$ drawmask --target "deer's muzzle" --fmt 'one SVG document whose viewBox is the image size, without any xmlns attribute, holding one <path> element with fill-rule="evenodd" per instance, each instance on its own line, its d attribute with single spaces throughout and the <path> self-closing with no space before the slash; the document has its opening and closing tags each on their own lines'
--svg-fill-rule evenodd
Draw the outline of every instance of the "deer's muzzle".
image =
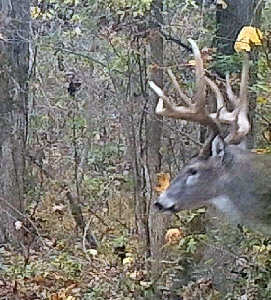
<svg viewBox="0 0 271 300">
<path fill-rule="evenodd" d="M 176 207 L 175 203 L 171 202 L 173 201 L 167 197 L 166 193 L 163 193 L 154 204 L 154 207 L 160 211 L 163 212 L 170 212 L 174 213 L 178 211 Z"/>
</svg>

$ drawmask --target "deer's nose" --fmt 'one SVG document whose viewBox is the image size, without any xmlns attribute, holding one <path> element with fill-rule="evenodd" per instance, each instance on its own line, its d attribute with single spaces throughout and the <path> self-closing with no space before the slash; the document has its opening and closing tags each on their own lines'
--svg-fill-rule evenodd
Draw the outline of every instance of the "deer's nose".
<svg viewBox="0 0 271 300">
<path fill-rule="evenodd" d="M 162 204 L 157 201 L 154 203 L 154 207 L 161 211 L 165 209 L 164 208 Z"/>
<path fill-rule="evenodd" d="M 171 206 L 167 207 L 163 205 L 158 201 L 157 200 L 154 204 L 155 208 L 156 208 L 160 211 L 166 212 L 165 211 L 173 212 L 177 211 L 175 210 L 175 206 L 173 203 Z"/>
</svg>

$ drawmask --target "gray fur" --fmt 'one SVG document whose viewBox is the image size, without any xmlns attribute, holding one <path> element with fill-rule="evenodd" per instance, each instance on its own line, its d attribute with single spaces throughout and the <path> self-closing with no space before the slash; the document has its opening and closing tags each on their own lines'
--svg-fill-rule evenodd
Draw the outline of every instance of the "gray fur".
<svg viewBox="0 0 271 300">
<path fill-rule="evenodd" d="M 266 234 L 271 234 L 271 155 L 259 155 L 242 149 L 235 145 L 225 145 L 221 140 L 219 146 L 212 149 L 210 156 L 206 158 L 198 157 L 193 159 L 182 169 L 178 175 L 172 182 L 167 190 L 160 195 L 155 205 L 162 211 L 170 211 L 175 212 L 186 209 L 190 209 L 213 205 L 227 216 L 229 220 L 235 223 L 245 224 Z"/>
</svg>

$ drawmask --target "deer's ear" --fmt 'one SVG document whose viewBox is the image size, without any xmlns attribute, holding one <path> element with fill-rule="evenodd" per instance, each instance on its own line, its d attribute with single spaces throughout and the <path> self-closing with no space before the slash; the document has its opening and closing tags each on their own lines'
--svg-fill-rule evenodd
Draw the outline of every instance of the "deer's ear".
<svg viewBox="0 0 271 300">
<path fill-rule="evenodd" d="M 220 136 L 216 136 L 212 142 L 211 149 L 211 157 L 218 157 L 222 159 L 224 158 L 225 152 L 225 143 L 223 139 Z"/>
</svg>

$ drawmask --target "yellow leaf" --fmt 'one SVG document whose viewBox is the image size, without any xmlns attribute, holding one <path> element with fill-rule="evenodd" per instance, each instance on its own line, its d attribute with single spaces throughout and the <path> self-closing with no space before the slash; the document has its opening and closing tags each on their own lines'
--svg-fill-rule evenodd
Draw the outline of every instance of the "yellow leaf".
<svg viewBox="0 0 271 300">
<path fill-rule="evenodd" d="M 41 13 L 41 9 L 39 7 L 35 6 L 36 7 L 31 7 L 30 11 L 31 15 L 32 18 L 35 19 L 39 17 Z"/>
<path fill-rule="evenodd" d="M 259 148 L 257 149 L 253 149 L 252 152 L 258 154 L 264 154 L 268 153 L 268 150 L 263 148 Z"/>
<path fill-rule="evenodd" d="M 134 260 L 132 257 L 127 257 L 123 259 L 123 265 L 129 265 L 133 264 Z"/>
<path fill-rule="evenodd" d="M 262 104 L 267 104 L 268 101 L 266 97 L 259 96 L 258 98 L 257 96 L 257 103 Z"/>
<path fill-rule="evenodd" d="M 241 30 L 234 45 L 234 48 L 236 52 L 245 51 L 251 51 L 251 46 L 255 45 L 256 46 L 262 45 L 262 41 L 263 37 L 262 32 L 258 28 L 250 26 L 244 26 Z"/>
<path fill-rule="evenodd" d="M 169 184 L 170 178 L 170 174 L 168 173 L 159 173 L 158 172 L 157 177 L 158 182 L 156 187 L 154 188 L 156 192 L 161 193 L 167 189 L 170 183 Z"/>
<path fill-rule="evenodd" d="M 225 1 L 221 0 L 217 0 L 216 4 L 219 5 L 223 6 L 222 7 L 222 9 L 226 9 L 228 6 L 228 5 Z"/>
</svg>

